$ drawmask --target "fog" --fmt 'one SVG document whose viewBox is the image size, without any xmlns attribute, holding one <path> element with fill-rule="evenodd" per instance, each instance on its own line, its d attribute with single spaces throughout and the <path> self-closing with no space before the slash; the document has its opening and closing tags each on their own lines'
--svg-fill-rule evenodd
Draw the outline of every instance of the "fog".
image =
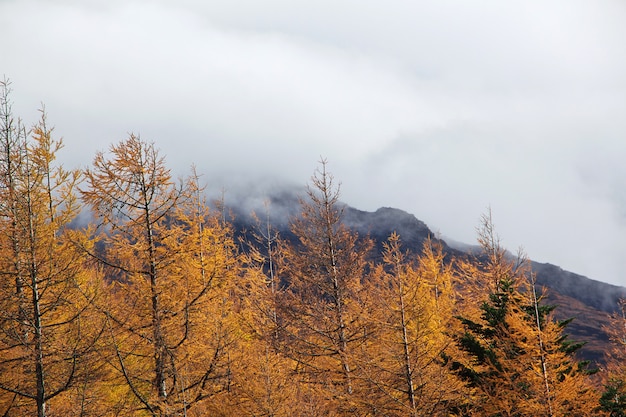
<svg viewBox="0 0 626 417">
<path fill-rule="evenodd" d="M 0 0 L 0 74 L 12 80 L 14 111 L 29 124 L 37 120 L 37 110 L 44 102 L 57 137 L 63 137 L 66 146 L 60 157 L 66 166 L 87 167 L 95 152 L 126 138 L 131 131 L 156 144 L 178 176 L 186 173 L 193 162 L 212 191 L 224 190 L 228 199 L 265 188 L 305 186 L 321 156 L 328 159 L 330 169 L 342 184 L 342 200 L 359 209 L 373 211 L 382 206 L 398 207 L 415 215 L 437 233 L 472 244 L 481 214 L 491 207 L 496 227 L 505 246 L 514 252 L 521 245 L 531 258 L 607 282 L 626 286 L 626 93 L 626 5 L 621 1 L 479 1 L 463 3 L 448 1 L 384 2 L 318 1 L 314 2 L 266 1 L 70 1 Z"/>
</svg>

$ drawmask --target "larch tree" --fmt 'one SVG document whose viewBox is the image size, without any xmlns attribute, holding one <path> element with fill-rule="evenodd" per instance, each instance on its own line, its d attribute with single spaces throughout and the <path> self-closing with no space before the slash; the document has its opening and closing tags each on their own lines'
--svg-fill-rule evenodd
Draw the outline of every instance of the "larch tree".
<svg viewBox="0 0 626 417">
<path fill-rule="evenodd" d="M 244 263 L 245 293 L 241 307 L 242 329 L 246 332 L 245 342 L 240 345 L 241 353 L 237 371 L 234 376 L 233 392 L 235 400 L 232 406 L 238 416 L 266 416 L 270 417 L 297 416 L 301 405 L 298 390 L 298 385 L 294 380 L 295 361 L 285 355 L 280 347 L 281 321 L 278 311 L 278 303 L 282 289 L 276 269 L 278 233 L 271 223 L 269 202 L 265 201 L 265 219 L 260 219 L 253 212 L 254 228 L 251 232 L 252 241 L 243 241 L 246 251 L 242 258 Z"/>
<path fill-rule="evenodd" d="M 371 242 L 367 239 L 359 244 L 357 234 L 348 230 L 341 222 L 342 208 L 339 202 L 339 188 L 335 185 L 333 177 L 327 170 L 327 162 L 322 160 L 319 168 L 312 177 L 312 184 L 308 187 L 307 198 L 301 200 L 301 215 L 292 222 L 291 230 L 297 238 L 297 243 L 282 245 L 281 275 L 289 284 L 281 295 L 279 312 L 284 323 L 281 327 L 281 341 L 286 354 L 298 362 L 300 378 L 325 399 L 330 409 L 352 412 L 361 394 L 354 355 L 356 347 L 369 337 L 372 330 L 366 305 L 367 295 L 363 285 L 367 262 L 366 256 L 371 248 Z"/>
<path fill-rule="evenodd" d="M 486 299 L 479 303 L 478 315 L 467 309 L 462 312 L 467 315 L 459 318 L 462 324 L 462 329 L 457 338 L 458 347 L 468 355 L 464 359 L 455 361 L 454 365 L 457 373 L 476 389 L 476 395 L 473 400 L 473 411 L 485 416 L 519 417 L 526 416 L 592 416 L 596 401 L 588 379 L 585 365 L 576 360 L 574 353 L 581 345 L 568 342 L 563 332 L 564 326 L 568 323 L 554 320 L 550 313 L 554 307 L 541 305 L 524 258 L 510 259 L 500 245 L 489 216 L 483 217 L 483 225 L 479 232 L 479 240 L 483 249 L 482 261 L 473 266 L 466 264 L 464 274 L 467 279 L 474 279 L 474 285 L 468 283 L 468 288 L 474 289 L 481 286 L 489 289 Z"/>
<path fill-rule="evenodd" d="M 446 369 L 444 358 L 446 352 L 452 343 L 452 339 L 447 334 L 452 316 L 454 301 L 452 265 L 444 263 L 443 247 L 430 239 L 426 239 L 420 256 L 411 257 L 401 249 L 399 234 L 393 233 L 384 245 L 383 262 L 376 270 L 376 285 L 373 291 L 377 302 L 374 308 L 379 330 L 377 337 L 365 345 L 362 367 L 370 388 L 369 402 L 374 415 L 397 416 L 427 416 L 448 415 L 448 408 L 463 387 L 462 382 Z"/>
<path fill-rule="evenodd" d="M 0 107 L 0 192 L 1 197 L 0 210 L 0 318 L 0 412 L 4 415 L 35 415 L 39 417 L 63 412 L 63 405 L 58 400 L 75 387 L 86 374 L 85 364 L 100 333 L 96 324 L 86 320 L 94 294 L 84 256 L 73 243 L 80 235 L 69 227 L 80 212 L 75 193 L 80 176 L 78 171 L 66 171 L 54 161 L 62 142 L 53 139 L 43 109 L 40 121 L 29 132 L 13 117 L 9 100 L 9 82 L 1 82 Z"/>
<path fill-rule="evenodd" d="M 252 213 L 253 227 L 249 234 L 251 239 L 244 239 L 241 245 L 245 248 L 243 257 L 248 275 L 253 276 L 256 283 L 255 293 L 249 306 L 249 325 L 256 336 L 269 341 L 275 346 L 278 341 L 280 323 L 277 304 L 282 287 L 276 268 L 278 252 L 279 233 L 273 226 L 271 220 L 270 201 L 266 200 L 264 204 L 265 214 L 263 219 L 259 218 L 255 212 Z"/>
<path fill-rule="evenodd" d="M 238 358 L 234 365 L 233 380 L 231 391 L 232 395 L 230 403 L 231 415 L 238 416 L 249 416 L 286 417 L 297 416 L 302 407 L 302 403 L 299 393 L 299 385 L 294 372 L 296 365 L 294 361 L 275 349 L 275 345 L 271 332 L 262 338 L 257 330 L 246 334 L 245 342 L 238 344 L 239 351 Z M 272 322 L 267 320 L 267 330 L 272 330 Z M 250 293 L 249 298 L 257 298 L 258 294 Z M 250 310 L 246 314 L 251 314 Z"/>
<path fill-rule="evenodd" d="M 109 362 L 118 374 L 122 389 L 115 400 L 125 405 L 127 416 L 136 411 L 155 416 L 202 415 L 211 408 L 206 402 L 229 390 L 230 372 L 229 348 L 234 343 L 231 288 L 237 267 L 233 241 L 228 230 L 209 210 L 202 197 L 196 174 L 187 181 L 176 184 L 155 146 L 132 134 L 128 139 L 110 147 L 110 155 L 98 153 L 86 174 L 88 187 L 81 191 L 83 199 L 91 208 L 98 221 L 101 233 L 97 236 L 101 249 L 91 253 L 108 272 L 108 301 L 101 307 L 107 318 L 107 333 L 109 340 Z"/>
<path fill-rule="evenodd" d="M 610 342 L 610 346 L 606 355 L 606 368 L 604 386 L 600 400 L 600 409 L 605 412 L 611 417 L 626 417 L 626 300 L 620 300 L 617 311 L 611 315 L 610 322 L 605 331 L 609 334 Z"/>
</svg>

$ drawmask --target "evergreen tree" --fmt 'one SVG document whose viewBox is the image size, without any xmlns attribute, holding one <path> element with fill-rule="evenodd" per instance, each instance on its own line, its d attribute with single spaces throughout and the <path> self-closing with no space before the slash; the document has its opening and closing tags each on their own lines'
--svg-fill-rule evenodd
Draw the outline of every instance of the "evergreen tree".
<svg viewBox="0 0 626 417">
<path fill-rule="evenodd" d="M 481 267 L 466 267 L 466 276 L 471 276 L 481 286 L 492 289 L 481 304 L 477 314 L 467 317 L 459 317 L 463 330 L 457 337 L 457 345 L 467 356 L 454 364 L 457 373 L 476 389 L 475 407 L 480 415 L 517 417 L 528 416 L 587 416 L 592 414 L 596 399 L 587 377 L 586 364 L 577 361 L 574 354 L 583 345 L 569 342 L 562 331 L 568 322 L 555 321 L 550 314 L 554 307 L 541 305 L 534 288 L 534 282 L 520 257 L 517 261 L 509 260 L 494 234 L 490 216 L 486 216 L 478 237 L 483 249 L 483 262 Z"/>
</svg>

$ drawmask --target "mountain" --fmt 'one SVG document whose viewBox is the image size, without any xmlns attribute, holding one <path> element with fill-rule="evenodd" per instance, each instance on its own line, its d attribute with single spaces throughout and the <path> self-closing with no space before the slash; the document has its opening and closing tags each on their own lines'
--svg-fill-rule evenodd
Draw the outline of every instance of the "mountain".
<svg viewBox="0 0 626 417">
<path fill-rule="evenodd" d="M 587 342 L 581 350 L 581 357 L 600 365 L 609 339 L 602 327 L 608 324 L 609 314 L 615 311 L 620 298 L 626 298 L 626 288 L 597 281 L 562 269 L 552 264 L 531 261 L 532 270 L 536 275 L 537 284 L 543 291 L 545 303 L 557 305 L 555 315 L 558 320 L 574 318 L 567 328 L 570 339 L 577 342 Z M 404 248 L 413 253 L 419 253 L 426 238 L 430 237 L 439 241 L 443 246 L 445 253 L 457 257 L 471 256 L 473 246 L 455 243 L 449 246 L 444 240 L 437 238 L 424 222 L 420 221 L 413 215 L 399 209 L 386 207 L 380 208 L 374 212 L 362 211 L 346 205 L 343 208 L 343 221 L 346 226 L 364 236 L 370 236 L 375 242 L 376 250 L 373 258 L 380 258 L 383 244 L 394 231 L 399 234 Z M 272 194 L 269 198 L 270 204 L 268 211 L 272 227 L 276 229 L 283 239 L 295 239 L 289 228 L 289 220 L 299 213 L 299 200 L 296 194 L 290 191 Z M 251 203 L 228 207 L 233 216 L 233 224 L 237 233 L 250 241 L 252 232 L 257 226 L 250 215 Z M 255 211 L 259 218 L 265 218 L 264 207 Z"/>
</svg>

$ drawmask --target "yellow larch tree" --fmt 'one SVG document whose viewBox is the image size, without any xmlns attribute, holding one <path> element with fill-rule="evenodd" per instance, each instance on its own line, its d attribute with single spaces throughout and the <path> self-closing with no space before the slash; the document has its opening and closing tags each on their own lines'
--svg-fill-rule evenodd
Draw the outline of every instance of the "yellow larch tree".
<svg viewBox="0 0 626 417">
<path fill-rule="evenodd" d="M 584 363 L 577 362 L 574 353 L 581 345 L 567 342 L 563 332 L 566 322 L 556 321 L 550 313 L 555 307 L 542 305 L 537 295 L 532 276 L 523 257 L 512 259 L 500 245 L 489 216 L 483 217 L 483 224 L 479 231 L 479 239 L 483 252 L 476 261 L 463 264 L 463 276 L 468 279 L 467 288 L 474 290 L 482 286 L 488 291 L 478 304 L 479 308 L 474 312 L 468 305 L 461 313 L 462 330 L 457 337 L 457 345 L 467 355 L 458 357 L 454 364 L 455 370 L 476 391 L 466 414 L 500 417 L 563 416 L 591 416 L 598 401 L 588 379 L 588 373 Z"/>
<path fill-rule="evenodd" d="M 75 193 L 80 176 L 77 171 L 66 171 L 55 162 L 57 152 L 61 147 L 61 142 L 53 139 L 43 109 L 41 120 L 28 132 L 12 115 L 8 96 L 9 84 L 4 80 L 0 100 L 2 124 L 0 128 L 0 191 L 2 202 L 0 206 L 0 319 L 2 331 L 0 335 L 0 412 L 4 415 L 34 415 L 41 417 L 64 412 L 71 392 L 89 372 L 86 368 L 99 334 L 97 323 L 91 322 L 90 305 L 95 294 L 84 257 L 74 244 L 79 234 L 71 229 L 70 224 L 76 220 L 79 210 Z"/>
<path fill-rule="evenodd" d="M 295 371 L 297 362 L 286 356 L 280 347 L 281 323 L 278 313 L 278 301 L 282 290 L 275 267 L 278 233 L 272 226 L 270 220 L 269 203 L 265 203 L 266 214 L 263 222 L 255 216 L 256 224 L 252 234 L 254 241 L 245 241 L 244 274 L 243 296 L 240 303 L 242 324 L 241 329 L 246 333 L 239 347 L 241 351 L 240 358 L 233 380 L 233 413 L 238 416 L 257 416 L 288 417 L 300 415 L 302 403 Z"/>
<path fill-rule="evenodd" d="M 176 184 L 155 146 L 133 135 L 110 148 L 110 156 L 98 152 L 91 168 L 86 171 L 88 187 L 82 190 L 82 197 L 99 221 L 101 250 L 92 253 L 108 273 L 108 303 L 101 307 L 107 318 L 107 334 L 109 342 L 109 364 L 118 374 L 117 402 L 123 405 L 124 415 L 180 416 L 204 415 L 214 407 L 220 407 L 219 396 L 228 392 L 231 379 L 231 362 L 229 352 L 237 337 L 234 327 L 232 290 L 237 272 L 235 247 L 229 232 L 215 215 L 210 213 L 201 195 L 196 176 Z"/>
<path fill-rule="evenodd" d="M 610 344 L 609 348 L 606 354 L 606 371 L 604 372 L 603 389 L 599 402 L 601 410 L 605 412 L 608 417 L 626 417 L 626 300 L 619 300 L 618 309 L 611 315 L 609 324 L 604 329 L 609 336 Z"/>
<path fill-rule="evenodd" d="M 298 362 L 298 377 L 312 394 L 320 396 L 320 404 L 326 405 L 329 413 L 354 413 L 361 396 L 367 394 L 361 389 L 354 356 L 356 347 L 369 337 L 372 331 L 367 306 L 368 295 L 363 285 L 367 262 L 366 256 L 372 246 L 368 238 L 359 244 L 357 234 L 349 230 L 341 223 L 342 209 L 338 200 L 339 193 L 332 176 L 327 170 L 326 161 L 322 159 L 320 167 L 313 176 L 306 198 L 301 201 L 301 216 L 293 221 L 291 229 L 299 242 L 282 246 L 280 273 L 288 284 L 279 301 L 279 314 L 284 323 L 281 327 L 281 345 L 287 355 Z"/>
<path fill-rule="evenodd" d="M 453 272 L 450 263 L 445 264 L 442 246 L 429 239 L 425 240 L 420 257 L 411 257 L 401 249 L 400 237 L 394 232 L 384 245 L 383 262 L 375 272 L 376 284 L 373 289 L 376 304 L 374 308 L 379 330 L 375 338 L 363 345 L 362 366 L 370 390 L 369 401 L 372 415 L 399 416 L 429 416 L 448 415 L 448 411 L 464 384 L 446 369 L 444 356 L 452 341 L 447 333 L 454 305 Z"/>
</svg>

